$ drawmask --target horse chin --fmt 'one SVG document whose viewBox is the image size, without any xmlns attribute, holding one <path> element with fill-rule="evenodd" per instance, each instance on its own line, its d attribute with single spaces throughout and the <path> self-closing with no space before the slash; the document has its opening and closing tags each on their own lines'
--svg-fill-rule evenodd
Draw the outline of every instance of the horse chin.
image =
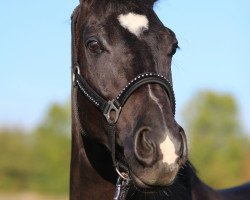
<svg viewBox="0 0 250 200">
<path fill-rule="evenodd" d="M 130 172 L 130 175 L 134 185 L 136 188 L 142 191 L 151 192 L 156 192 L 169 186 L 173 184 L 177 175 L 178 171 L 179 171 L 179 167 L 177 165 L 171 169 L 171 171 L 168 170 L 168 172 L 162 172 L 167 170 L 156 170 L 138 175 L 132 172 Z"/>
<path fill-rule="evenodd" d="M 131 173 L 131 177 L 133 181 L 135 187 L 139 189 L 152 189 L 152 186 L 149 185 L 145 183 L 139 178 L 135 175 L 136 174 Z"/>
</svg>

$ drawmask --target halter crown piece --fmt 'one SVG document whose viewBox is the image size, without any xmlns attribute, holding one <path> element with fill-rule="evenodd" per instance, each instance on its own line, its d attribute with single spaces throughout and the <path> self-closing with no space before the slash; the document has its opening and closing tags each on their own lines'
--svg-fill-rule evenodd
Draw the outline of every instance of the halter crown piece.
<svg viewBox="0 0 250 200">
<path fill-rule="evenodd" d="M 100 111 L 106 119 L 108 124 L 108 135 L 111 149 L 111 153 L 113 164 L 118 175 L 118 178 L 116 186 L 116 192 L 114 196 L 114 200 L 124 200 L 126 196 L 129 189 L 130 181 L 129 169 L 125 164 L 121 162 L 116 159 L 116 146 L 115 125 L 119 119 L 120 114 L 124 105 L 133 92 L 143 85 L 148 84 L 158 84 L 162 86 L 170 99 L 173 116 L 175 113 L 175 98 L 172 86 L 166 77 L 152 72 L 143 73 L 138 75 L 125 86 L 115 99 L 111 100 L 106 100 L 95 91 L 91 88 L 81 73 L 78 63 L 76 47 L 75 34 L 75 25 L 77 21 L 77 17 L 79 13 L 79 6 L 77 6 L 73 13 L 71 18 L 72 22 L 72 77 L 73 85 L 77 92 L 80 88 L 81 93 Z M 79 116 L 76 116 L 81 132 L 84 137 L 88 136 L 84 130 L 81 127 Z M 111 112 L 115 114 L 114 117 L 111 117 Z M 77 95 L 75 98 L 76 100 L 75 105 L 77 105 Z M 78 111 L 74 113 L 78 115 Z"/>
</svg>

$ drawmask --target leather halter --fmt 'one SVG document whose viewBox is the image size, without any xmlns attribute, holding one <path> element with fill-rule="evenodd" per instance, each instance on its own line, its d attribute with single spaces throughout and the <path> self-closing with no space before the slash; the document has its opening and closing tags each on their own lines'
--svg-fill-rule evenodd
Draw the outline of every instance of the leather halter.
<svg viewBox="0 0 250 200">
<path fill-rule="evenodd" d="M 75 34 L 75 26 L 79 12 L 79 5 L 74 11 L 71 18 L 72 22 L 72 80 L 74 88 L 79 89 L 84 96 L 101 112 L 106 119 L 108 124 L 108 135 L 110 143 L 113 164 L 118 174 L 121 179 L 129 179 L 129 171 L 126 165 L 121 162 L 117 161 L 116 154 L 116 145 L 115 126 L 118 120 L 123 107 L 127 100 L 133 93 L 137 89 L 146 84 L 158 84 L 162 86 L 168 96 L 170 100 L 173 115 L 175 115 L 175 98 L 172 86 L 166 77 L 152 72 L 148 72 L 138 75 L 125 86 L 118 95 L 117 97 L 111 100 L 106 100 L 106 98 L 101 96 L 94 90 L 90 86 L 84 78 L 84 74 L 81 74 L 78 62 L 77 51 L 76 47 Z M 84 136 L 88 136 L 85 131 L 81 128 L 81 124 L 78 115 L 77 117 L 78 121 L 80 130 L 82 130 Z M 75 96 L 76 102 L 75 104 L 77 108 L 77 96 Z M 111 116 L 111 113 L 115 113 L 114 117 Z M 77 115 L 79 113 L 75 112 Z M 77 95 L 77 93 L 74 94 Z"/>
</svg>

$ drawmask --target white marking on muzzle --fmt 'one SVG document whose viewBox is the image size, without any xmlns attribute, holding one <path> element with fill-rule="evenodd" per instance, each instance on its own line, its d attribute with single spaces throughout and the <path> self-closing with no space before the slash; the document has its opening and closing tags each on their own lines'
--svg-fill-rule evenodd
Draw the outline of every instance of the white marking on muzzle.
<svg viewBox="0 0 250 200">
<path fill-rule="evenodd" d="M 163 158 L 163 162 L 169 164 L 169 165 L 175 162 L 178 157 L 175 152 L 175 148 L 174 144 L 171 140 L 168 135 L 167 136 L 164 141 L 160 144 L 160 148 L 162 152 Z"/>
<path fill-rule="evenodd" d="M 178 154 L 177 156 L 175 152 L 175 147 L 173 142 L 171 140 L 168 135 L 167 136 L 164 141 L 160 144 L 160 149 L 162 153 L 163 157 L 163 162 L 169 164 L 169 165 L 175 162 L 176 158 L 178 158 Z M 157 104 L 161 112 L 161 114 L 163 118 L 163 122 L 165 127 L 163 128 L 167 129 L 167 127 L 166 123 L 164 119 L 164 116 L 162 106 L 159 101 L 159 100 L 153 93 L 150 85 L 148 85 L 149 91 L 149 95 L 153 101 Z"/>
<path fill-rule="evenodd" d="M 119 15 L 118 17 L 118 21 L 119 21 L 122 27 L 123 27 L 138 37 L 139 37 L 141 33 L 145 30 L 148 30 L 148 18 L 144 15 L 142 15 L 130 12 L 130 13 L 124 15 L 124 14 Z"/>
</svg>

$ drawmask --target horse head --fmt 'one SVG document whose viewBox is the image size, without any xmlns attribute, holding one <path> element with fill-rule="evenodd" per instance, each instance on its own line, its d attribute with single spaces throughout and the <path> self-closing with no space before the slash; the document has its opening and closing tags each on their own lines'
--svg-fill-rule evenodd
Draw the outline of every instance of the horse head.
<svg viewBox="0 0 250 200">
<path fill-rule="evenodd" d="M 135 186 L 141 188 L 164 187 L 172 184 L 179 170 L 187 160 L 187 144 L 185 134 L 181 126 L 176 122 L 174 114 L 175 104 L 171 89 L 163 88 L 165 82 L 169 84 L 165 87 L 170 87 L 172 83 L 171 66 L 172 57 L 178 47 L 178 43 L 175 34 L 161 22 L 153 10 L 154 0 L 81 0 L 78 14 L 74 22 L 74 47 L 78 66 L 77 71 L 93 90 L 97 94 L 107 101 L 117 98 L 123 89 L 137 79 L 145 80 L 141 76 L 149 76 L 149 81 L 143 84 L 139 84 L 130 92 L 119 111 L 119 118 L 114 122 L 115 126 L 115 148 L 116 152 L 115 159 L 126 166 Z M 80 124 L 92 139 L 105 146 L 112 152 L 112 146 L 109 140 L 109 124 L 103 114 L 93 104 L 97 103 L 93 97 L 88 98 L 81 92 L 77 92 L 78 112 Z M 108 117 L 113 121 L 117 114 L 115 109 L 111 108 Z"/>
</svg>

